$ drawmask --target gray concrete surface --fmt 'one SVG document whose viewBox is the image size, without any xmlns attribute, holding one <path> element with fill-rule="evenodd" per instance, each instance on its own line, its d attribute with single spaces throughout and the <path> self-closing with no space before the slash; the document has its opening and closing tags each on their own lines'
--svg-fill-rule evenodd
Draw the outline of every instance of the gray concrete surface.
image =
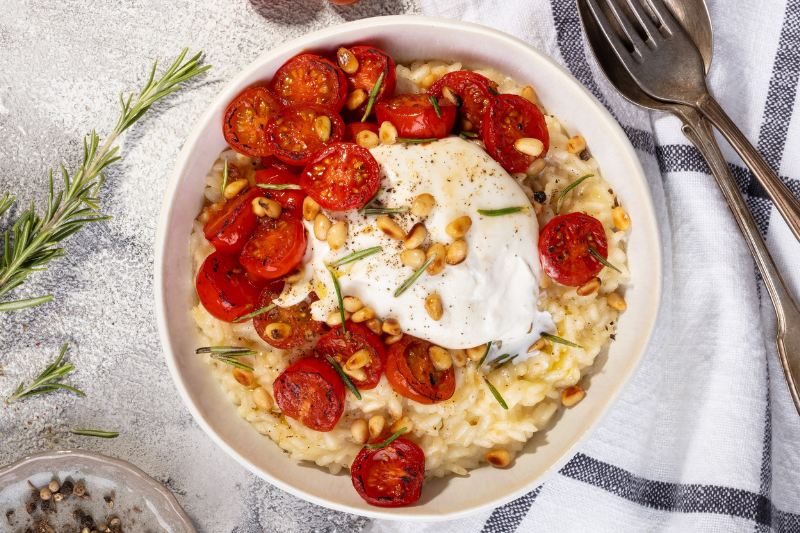
<svg viewBox="0 0 800 533">
<path fill-rule="evenodd" d="M 66 258 L 54 262 L 47 273 L 35 275 L 13 295 L 20 298 L 51 293 L 54 301 L 34 309 L 0 315 L 0 397 L 6 398 L 20 381 L 28 382 L 53 361 L 64 341 L 70 344 L 68 360 L 78 368 L 64 382 L 83 389 L 87 399 L 62 392 L 0 407 L 0 466 L 25 454 L 55 448 L 86 448 L 129 460 L 165 484 L 175 493 L 200 532 L 250 532 L 358 531 L 367 523 L 365 519 L 316 507 L 280 491 L 241 468 L 201 432 L 178 397 L 162 357 L 155 324 L 152 278 L 157 217 L 171 167 L 193 124 L 227 79 L 264 51 L 307 32 L 346 21 L 373 16 L 420 12 L 416 0 L 365 0 L 352 7 L 334 7 L 324 0 L 1 0 L 0 29 L 0 194 L 11 190 L 24 205 L 33 200 L 41 206 L 45 197 L 48 169 L 62 161 L 71 172 L 80 164 L 82 137 L 94 128 L 103 136 L 116 122 L 119 92 L 140 88 L 155 57 L 166 61 L 185 46 L 206 52 L 205 60 L 215 66 L 209 74 L 155 108 L 122 140 L 122 161 L 109 170 L 102 194 L 103 211 L 115 219 L 86 228 L 66 243 Z M 120 431 L 120 437 L 110 440 L 70 435 L 70 426 Z M 4 229 L 10 218 L 7 214 L 0 224 Z"/>
</svg>

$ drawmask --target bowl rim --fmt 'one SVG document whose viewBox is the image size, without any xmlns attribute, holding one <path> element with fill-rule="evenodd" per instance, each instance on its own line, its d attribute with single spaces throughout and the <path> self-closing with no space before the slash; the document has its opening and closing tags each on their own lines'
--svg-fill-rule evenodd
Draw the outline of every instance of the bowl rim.
<svg viewBox="0 0 800 533">
<path fill-rule="evenodd" d="M 636 373 L 651 342 L 661 311 L 663 288 L 663 245 L 651 189 L 636 151 L 619 123 L 595 96 L 568 71 L 554 60 L 530 44 L 506 33 L 482 25 L 451 19 L 412 15 L 395 15 L 361 19 L 311 32 L 264 52 L 236 74 L 217 94 L 196 122 L 177 158 L 166 189 L 158 221 L 155 245 L 154 291 L 157 325 L 166 363 L 181 399 L 197 423 L 213 442 L 248 470 L 276 487 L 302 499 L 323 507 L 366 517 L 409 522 L 453 520 L 499 507 L 524 495 L 546 481 L 563 467 L 600 425 Z M 234 86 L 239 85 L 272 57 L 292 51 L 299 53 L 305 49 L 313 49 L 314 42 L 347 31 L 363 27 L 374 28 L 397 25 L 441 27 L 488 36 L 510 46 L 525 47 L 532 54 L 561 72 L 573 82 L 577 91 L 606 127 L 606 132 L 614 141 L 619 153 L 636 172 L 638 181 L 643 191 L 646 205 L 642 208 L 648 219 L 644 227 L 653 228 L 652 235 L 654 254 L 650 259 L 655 270 L 653 278 L 652 313 L 646 325 L 647 335 L 634 354 L 635 358 L 618 380 L 616 386 L 609 394 L 605 405 L 589 424 L 576 432 L 565 452 L 540 475 L 516 490 L 476 506 L 444 514 L 431 513 L 427 511 L 410 514 L 394 514 L 391 508 L 358 508 L 324 499 L 294 487 L 275 477 L 251 462 L 220 437 L 192 400 L 180 374 L 167 326 L 164 270 L 165 266 L 166 227 L 173 213 L 175 201 L 182 176 L 186 170 L 215 108 L 226 93 Z"/>
</svg>

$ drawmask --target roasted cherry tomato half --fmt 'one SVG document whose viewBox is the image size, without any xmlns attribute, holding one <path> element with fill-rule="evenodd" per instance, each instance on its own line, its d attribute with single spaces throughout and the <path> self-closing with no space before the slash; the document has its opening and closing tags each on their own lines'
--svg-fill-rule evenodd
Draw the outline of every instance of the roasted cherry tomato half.
<svg viewBox="0 0 800 533">
<path fill-rule="evenodd" d="M 356 143 L 356 136 L 362 131 L 366 130 L 371 131 L 377 135 L 379 134 L 379 127 L 373 123 L 367 122 L 354 122 L 346 125 L 342 141 L 352 143 Z"/>
<path fill-rule="evenodd" d="M 321 149 L 330 144 L 341 140 L 344 132 L 344 124 L 340 116 L 330 108 L 312 104 L 299 104 L 285 107 L 274 117 L 267 129 L 268 138 L 272 146 L 275 156 L 282 161 L 291 165 L 305 166 Z M 328 139 L 323 141 L 318 132 L 314 122 L 321 117 L 326 117 L 330 119 L 331 129 Z"/>
<path fill-rule="evenodd" d="M 282 209 L 289 212 L 298 218 L 302 218 L 302 205 L 307 193 L 300 189 L 294 189 L 274 190 L 261 188 L 257 186 L 253 188 L 260 191 L 260 196 L 273 199 L 281 205 Z M 285 169 L 275 167 L 257 171 L 255 175 L 256 184 L 285 185 L 283 184 L 295 185 L 299 185 L 299 176 Z"/>
<path fill-rule="evenodd" d="M 474 72 L 461 70 L 448 73 L 443 76 L 427 89 L 427 94 L 435 96 L 441 100 L 443 96 L 443 90 L 446 86 L 461 99 L 461 105 L 458 110 L 472 125 L 471 131 L 477 134 L 481 134 L 482 130 L 483 117 L 490 102 L 494 97 L 492 91 L 496 92 L 498 87 L 496 83 L 481 75 Z"/>
<path fill-rule="evenodd" d="M 433 404 L 447 400 L 453 395 L 455 388 L 455 379 L 452 367 L 444 371 L 437 370 L 432 363 L 428 354 L 428 349 L 433 345 L 429 342 L 406 334 L 401 340 L 390 346 L 387 353 L 386 376 L 394 391 L 405 397 L 423 404 Z"/>
<path fill-rule="evenodd" d="M 243 92 L 229 105 L 224 116 L 223 125 L 223 133 L 227 143 L 238 152 L 253 157 L 260 157 L 269 156 L 272 152 L 272 147 L 267 140 L 266 129 L 269 122 L 276 113 L 283 107 L 269 91 L 266 87 L 254 87 Z"/>
<path fill-rule="evenodd" d="M 358 494 L 371 505 L 386 507 L 395 507 L 407 505 L 419 499 L 424 476 L 425 456 L 421 448 L 410 440 L 400 437 L 384 447 L 376 449 L 363 448 L 356 457 L 351 467 L 351 480 Z"/>
<path fill-rule="evenodd" d="M 318 341 L 317 350 L 321 355 L 331 355 L 343 368 L 350 356 L 363 349 L 368 351 L 370 355 L 369 362 L 362 369 L 366 375 L 365 380 L 359 380 L 350 376 L 351 381 L 359 389 L 366 390 L 375 388 L 380 380 L 386 357 L 385 347 L 382 340 L 363 325 L 349 321 L 345 323 L 347 333 L 343 336 L 341 327 L 333 328 Z"/>
<path fill-rule="evenodd" d="M 327 328 L 325 323 L 314 320 L 311 313 L 311 304 L 318 299 L 313 291 L 307 299 L 297 304 L 287 307 L 276 307 L 253 318 L 254 327 L 259 336 L 266 342 L 276 348 L 286 350 L 292 349 L 312 341 L 326 332 Z M 277 285 L 269 285 L 263 290 L 257 303 L 257 309 L 261 309 L 270 305 L 280 294 L 283 287 L 283 280 L 275 280 L 281 283 Z M 290 326 L 291 331 L 288 337 L 275 338 L 268 330 L 268 326 L 275 323 L 282 323 Z"/>
<path fill-rule="evenodd" d="M 300 219 L 287 212 L 283 212 L 278 219 L 263 218 L 253 236 L 245 245 L 240 256 L 240 262 L 251 273 L 266 279 L 273 279 L 281 277 L 293 270 L 301 260 L 305 252 L 307 243 L 305 229 Z"/>
<path fill-rule="evenodd" d="M 345 387 L 341 379 L 332 366 L 325 360 L 311 357 L 299 360 L 288 367 L 276 380 L 273 386 L 274 398 L 284 415 L 299 421 L 312 430 L 327 432 L 335 427 L 343 413 L 345 401 Z"/>
<path fill-rule="evenodd" d="M 344 211 L 362 206 L 376 193 L 380 185 L 380 167 L 370 151 L 358 145 L 349 143 L 335 143 L 322 151 L 307 165 L 300 178 L 300 184 L 304 191 L 323 208 L 335 211 Z"/>
<path fill-rule="evenodd" d="M 258 224 L 258 218 L 252 211 L 252 201 L 260 196 L 259 191 L 254 188 L 221 204 L 217 210 L 211 212 L 208 220 L 203 229 L 205 237 L 210 241 L 217 251 L 228 254 L 238 254 L 252 235 Z"/>
<path fill-rule="evenodd" d="M 283 170 L 287 170 L 295 175 L 299 176 L 303 169 L 303 167 L 292 165 L 287 164 L 277 158 L 273 155 L 261 158 L 261 162 L 265 168 L 274 168 Z"/>
<path fill-rule="evenodd" d="M 429 95 L 417 94 L 404 94 L 376 105 L 376 116 L 379 124 L 388 121 L 397 129 L 398 137 L 415 139 L 432 138 L 443 138 L 447 136 L 453 127 L 456 116 L 456 107 L 445 99 L 438 99 L 438 106 L 442 117 L 439 117 Z"/>
<path fill-rule="evenodd" d="M 256 305 L 262 288 L 266 281 L 250 274 L 239 262 L 236 256 L 227 255 L 217 251 L 208 256 L 199 271 L 196 278 L 196 288 L 201 304 L 211 315 L 223 321 L 230 322 L 257 309 Z"/>
<path fill-rule="evenodd" d="M 580 286 L 592 279 L 601 271 L 604 265 L 589 251 L 590 246 L 606 260 L 608 252 L 605 231 L 602 225 L 596 218 L 577 212 L 555 217 L 542 230 L 538 244 L 540 261 L 543 271 L 554 281 L 567 286 Z"/>
<path fill-rule="evenodd" d="M 271 88 L 275 97 L 285 105 L 302 104 L 302 103 L 323 105 L 331 108 L 337 112 L 344 106 L 347 96 L 347 81 L 344 73 L 332 62 L 324 57 L 312 54 L 303 54 L 292 58 L 282 65 L 274 75 Z"/>
<path fill-rule="evenodd" d="M 506 94 L 495 97 L 485 111 L 483 123 L 483 137 L 488 153 L 510 173 L 516 173 L 525 171 L 535 159 L 516 150 L 514 144 L 517 139 L 524 138 L 535 138 L 542 142 L 544 146 L 541 157 L 545 156 L 549 148 L 549 135 L 544 117 L 536 105 L 519 96 Z"/>
<path fill-rule="evenodd" d="M 375 103 L 383 101 L 393 96 L 396 84 L 396 70 L 395 63 L 387 53 L 377 48 L 369 46 L 354 46 L 349 49 L 357 59 L 359 67 L 354 74 L 346 74 L 348 91 L 363 89 L 369 96 L 382 73 L 383 79 L 375 99 Z M 360 117 L 365 113 L 368 103 L 368 99 L 357 108 L 357 112 Z"/>
</svg>

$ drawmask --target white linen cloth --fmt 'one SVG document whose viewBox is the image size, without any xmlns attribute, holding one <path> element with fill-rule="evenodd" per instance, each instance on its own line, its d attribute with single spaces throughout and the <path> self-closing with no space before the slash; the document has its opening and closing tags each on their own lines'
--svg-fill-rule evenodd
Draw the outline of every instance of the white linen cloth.
<svg viewBox="0 0 800 533">
<path fill-rule="evenodd" d="M 366 527 L 368 532 L 499 532 L 528 531 L 564 532 L 719 531 L 800 531 L 800 422 L 784 382 L 774 344 L 776 324 L 773 308 L 755 272 L 754 263 L 727 206 L 700 155 L 681 134 L 677 118 L 639 109 L 621 98 L 599 72 L 584 39 L 573 0 L 420 0 L 425 15 L 458 19 L 490 26 L 525 40 L 567 68 L 615 114 L 636 147 L 654 195 L 665 246 L 664 302 L 654 339 L 632 383 L 578 455 L 554 477 L 525 497 L 490 512 L 447 523 L 411 524 L 377 520 Z M 709 80 L 711 91 L 796 195 L 800 193 L 800 151 L 792 150 L 800 133 L 800 118 L 793 114 L 800 71 L 800 0 L 766 0 L 754 3 L 709 1 L 715 32 L 715 53 Z M 719 142 L 767 240 L 770 249 L 793 294 L 800 298 L 800 246 L 750 173 L 724 141 Z"/>
</svg>

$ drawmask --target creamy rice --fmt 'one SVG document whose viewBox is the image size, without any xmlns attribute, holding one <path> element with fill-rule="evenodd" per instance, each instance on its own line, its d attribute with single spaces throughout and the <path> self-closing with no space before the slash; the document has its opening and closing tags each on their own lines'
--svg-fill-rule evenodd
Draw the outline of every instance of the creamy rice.
<svg viewBox="0 0 800 533">
<path fill-rule="evenodd" d="M 588 296 L 578 296 L 576 288 L 557 285 L 542 274 L 540 309 L 548 311 L 557 327 L 557 335 L 578 342 L 584 349 L 551 343 L 543 351 L 520 363 L 510 364 L 491 374 L 491 380 L 510 408 L 504 411 L 478 376 L 475 362 L 469 361 L 462 367 L 454 366 L 457 387 L 452 399 L 433 405 L 423 405 L 395 394 L 384 375 L 376 389 L 361 391 L 361 401 L 347 391 L 345 413 L 331 432 L 316 432 L 276 411 L 266 412 L 256 407 L 252 390 L 259 385 L 271 393 L 273 382 L 290 364 L 303 356 L 303 351 L 287 352 L 270 347 L 256 334 L 251 320 L 236 325 L 215 319 L 198 303 L 190 312 L 200 330 L 202 345 L 243 345 L 260 353 L 240 360 L 254 368 L 255 384 L 246 388 L 233 378 L 231 366 L 204 356 L 241 417 L 250 422 L 257 431 L 270 437 L 294 459 L 313 461 L 335 473 L 350 466 L 362 446 L 354 441 L 350 429 L 353 419 L 384 415 L 387 427 L 402 416 L 408 416 L 414 425 L 410 436 L 425 452 L 427 477 L 441 477 L 450 473 L 463 474 L 479 465 L 488 451 L 504 449 L 513 457 L 535 432 L 542 429 L 560 406 L 561 390 L 576 384 L 615 332 L 619 312 L 608 305 L 606 295 L 615 291 L 630 278 L 625 250 L 625 232 L 615 231 L 611 212 L 617 201 L 609 183 L 603 179 L 594 157 L 585 161 L 565 149 L 569 136 L 555 117 L 544 114 L 551 139 L 545 169 L 512 175 L 533 202 L 535 191 L 545 191 L 548 201 L 538 219 L 540 228 L 555 216 L 555 204 L 562 190 L 581 176 L 595 174 L 572 190 L 562 204 L 562 213 L 584 212 L 598 219 L 604 225 L 608 242 L 608 260 L 622 271 L 618 273 L 607 267 L 600 272 L 601 290 Z M 397 93 L 420 93 L 447 72 L 461 69 L 461 63 L 417 61 L 408 66 L 397 65 Z M 218 202 L 224 159 L 246 168 L 245 175 L 251 179 L 259 161 L 226 149 L 208 174 L 205 195 L 210 202 Z M 195 276 L 207 256 L 214 251 L 201 230 L 209 214 L 206 207 L 195 222 L 190 244 Z M 520 94 L 522 88 L 496 71 L 480 69 L 479 73 L 498 83 L 500 93 Z"/>
</svg>

